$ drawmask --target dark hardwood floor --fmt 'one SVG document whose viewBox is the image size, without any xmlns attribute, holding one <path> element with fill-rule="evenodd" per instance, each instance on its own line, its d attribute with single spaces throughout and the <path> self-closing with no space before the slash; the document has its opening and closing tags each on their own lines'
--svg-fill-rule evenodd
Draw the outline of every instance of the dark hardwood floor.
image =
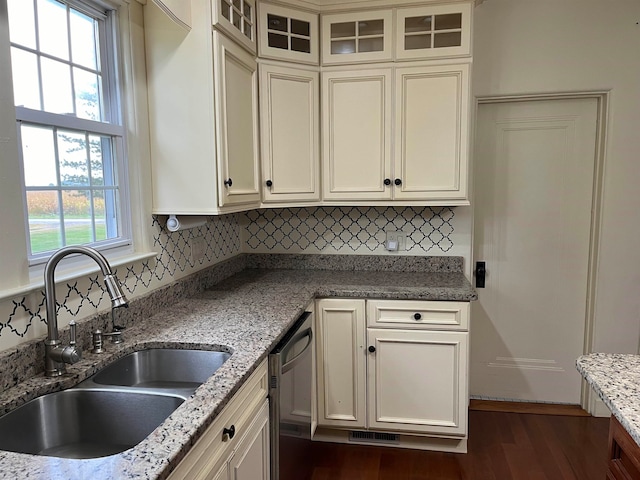
<svg viewBox="0 0 640 480">
<path fill-rule="evenodd" d="M 609 419 L 583 416 L 545 415 L 486 411 L 469 411 L 470 436 L 467 454 L 452 454 L 411 450 L 313 442 L 312 453 L 308 459 L 312 480 L 468 480 L 604 480 L 606 473 L 607 440 Z"/>
</svg>

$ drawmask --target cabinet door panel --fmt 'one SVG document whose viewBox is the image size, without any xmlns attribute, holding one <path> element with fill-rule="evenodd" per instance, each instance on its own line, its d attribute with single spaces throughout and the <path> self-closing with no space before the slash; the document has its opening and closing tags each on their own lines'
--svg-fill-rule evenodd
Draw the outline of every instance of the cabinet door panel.
<svg viewBox="0 0 640 480">
<path fill-rule="evenodd" d="M 318 425 L 335 426 L 364 427 L 366 406 L 365 376 L 366 370 L 364 349 L 365 333 L 364 300 L 327 299 L 318 301 L 316 312 L 317 324 L 317 359 L 319 396 L 318 401 Z"/>
<path fill-rule="evenodd" d="M 212 19 L 212 23 L 215 27 L 220 29 L 249 51 L 255 54 L 256 50 L 256 4 L 255 0 L 211 0 Z"/>
<path fill-rule="evenodd" d="M 349 64 L 365 62 L 388 61 L 392 60 L 392 9 L 385 10 L 347 13 L 326 14 L 321 17 L 322 31 L 322 61 L 323 65 L 338 64 Z"/>
<path fill-rule="evenodd" d="M 407 8 L 399 8 L 396 13 L 396 59 L 401 60 L 411 60 L 425 58 L 471 56 L 471 20 L 473 4 L 469 2 L 448 5 L 426 6 Z"/>
<path fill-rule="evenodd" d="M 368 385 L 369 391 L 369 428 L 386 430 L 455 435 L 465 435 L 467 422 L 467 362 L 468 334 L 459 332 L 404 331 L 396 330 L 368 329 L 368 344 L 375 347 L 375 353 L 369 353 Z"/>
<path fill-rule="evenodd" d="M 319 63 L 319 46 L 318 15 L 267 3 L 259 3 L 259 57 L 316 65 Z"/>
<path fill-rule="evenodd" d="M 347 72 L 323 72 L 323 134 L 324 200 L 382 200 L 391 198 L 391 187 L 385 186 L 384 180 L 390 177 L 391 133 L 391 69 L 378 69 Z"/>
<path fill-rule="evenodd" d="M 255 417 L 251 425 L 244 436 L 239 443 L 229 463 L 230 480 L 270 480 L 269 427 L 268 402 L 265 401 L 262 407 Z"/>
<path fill-rule="evenodd" d="M 216 112 L 217 116 L 216 127 L 218 140 L 217 145 L 218 162 L 220 175 L 220 205 L 240 204 L 258 202 L 260 194 L 258 168 L 259 163 L 258 150 L 257 65 L 253 57 L 224 36 L 214 31 L 214 62 Z M 231 179 L 230 185 L 222 183 Z"/>
<path fill-rule="evenodd" d="M 264 186 L 264 202 L 319 200 L 319 96 L 318 73 L 306 70 L 268 65 L 262 64 L 260 68 L 261 72 L 261 116 L 263 181 L 271 180 L 271 187 Z"/>
<path fill-rule="evenodd" d="M 454 65 L 396 68 L 396 144 L 394 160 L 394 175 L 402 179 L 402 185 L 394 191 L 395 199 L 466 199 L 468 140 L 469 66 L 465 64 Z"/>
</svg>

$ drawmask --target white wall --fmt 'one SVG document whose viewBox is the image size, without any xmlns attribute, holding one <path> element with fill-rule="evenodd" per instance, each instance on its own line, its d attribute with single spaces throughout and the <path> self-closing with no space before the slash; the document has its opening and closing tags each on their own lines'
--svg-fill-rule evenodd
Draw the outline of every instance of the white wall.
<svg viewBox="0 0 640 480">
<path fill-rule="evenodd" d="M 605 163 L 602 224 L 597 281 L 594 342 L 594 351 L 637 353 L 640 334 L 640 204 L 640 0 L 487 0 L 475 9 L 473 89 L 476 97 L 517 94 L 611 90 L 611 100 Z"/>
</svg>

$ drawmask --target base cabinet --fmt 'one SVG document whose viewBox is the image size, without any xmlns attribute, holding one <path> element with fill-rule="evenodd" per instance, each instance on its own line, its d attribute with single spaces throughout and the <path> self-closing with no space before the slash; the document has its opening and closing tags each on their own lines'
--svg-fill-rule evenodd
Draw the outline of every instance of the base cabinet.
<svg viewBox="0 0 640 480">
<path fill-rule="evenodd" d="M 422 435 L 467 438 L 468 380 L 468 304 L 463 302 L 398 301 L 347 299 L 324 299 L 317 302 L 317 324 L 318 426 L 356 430 L 361 429 Z"/>
<path fill-rule="evenodd" d="M 450 435 L 466 435 L 466 362 L 468 346 L 468 334 L 464 332 L 448 332 L 387 330 L 369 328 L 368 333 L 368 363 L 367 392 L 369 400 L 368 427 L 374 429 Z"/>
<path fill-rule="evenodd" d="M 616 418 L 612 416 L 610 421 L 609 442 L 609 456 L 607 476 L 607 480 L 635 480 L 640 479 L 640 448 L 637 444 Z"/>
<path fill-rule="evenodd" d="M 229 480 L 269 480 L 270 476 L 269 433 L 269 422 L 268 403 L 266 400 L 258 413 L 254 418 L 252 424 L 239 444 L 229 461 Z"/>
<path fill-rule="evenodd" d="M 268 387 L 267 365 L 265 361 L 252 375 L 225 407 L 219 415 L 169 476 L 170 480 L 270 480 L 269 414 L 267 397 Z"/>
</svg>

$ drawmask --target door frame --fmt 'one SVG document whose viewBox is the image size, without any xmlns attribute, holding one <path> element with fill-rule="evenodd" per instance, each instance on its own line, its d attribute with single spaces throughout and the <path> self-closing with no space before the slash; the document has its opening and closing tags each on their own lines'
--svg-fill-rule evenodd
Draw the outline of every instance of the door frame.
<svg viewBox="0 0 640 480">
<path fill-rule="evenodd" d="M 474 116 L 470 167 L 471 179 L 475 178 L 473 172 L 475 166 L 473 158 L 476 152 L 476 144 L 478 109 L 483 104 L 582 99 L 596 99 L 597 103 L 596 145 L 594 160 L 594 177 L 592 189 L 591 227 L 590 231 L 588 268 L 587 279 L 585 326 L 583 344 L 583 354 L 592 353 L 594 346 L 595 317 L 597 291 L 597 278 L 602 222 L 602 213 L 604 189 L 604 176 L 611 90 L 606 90 L 588 91 L 488 96 L 475 96 Z M 581 397 L 581 407 L 595 416 L 608 416 L 610 412 L 592 391 L 586 381 L 582 378 Z M 473 220 L 471 228 L 471 263 L 472 277 L 475 273 L 475 231 L 475 205 L 473 201 L 474 197 L 475 182 L 472 180 L 469 185 Z"/>
</svg>

